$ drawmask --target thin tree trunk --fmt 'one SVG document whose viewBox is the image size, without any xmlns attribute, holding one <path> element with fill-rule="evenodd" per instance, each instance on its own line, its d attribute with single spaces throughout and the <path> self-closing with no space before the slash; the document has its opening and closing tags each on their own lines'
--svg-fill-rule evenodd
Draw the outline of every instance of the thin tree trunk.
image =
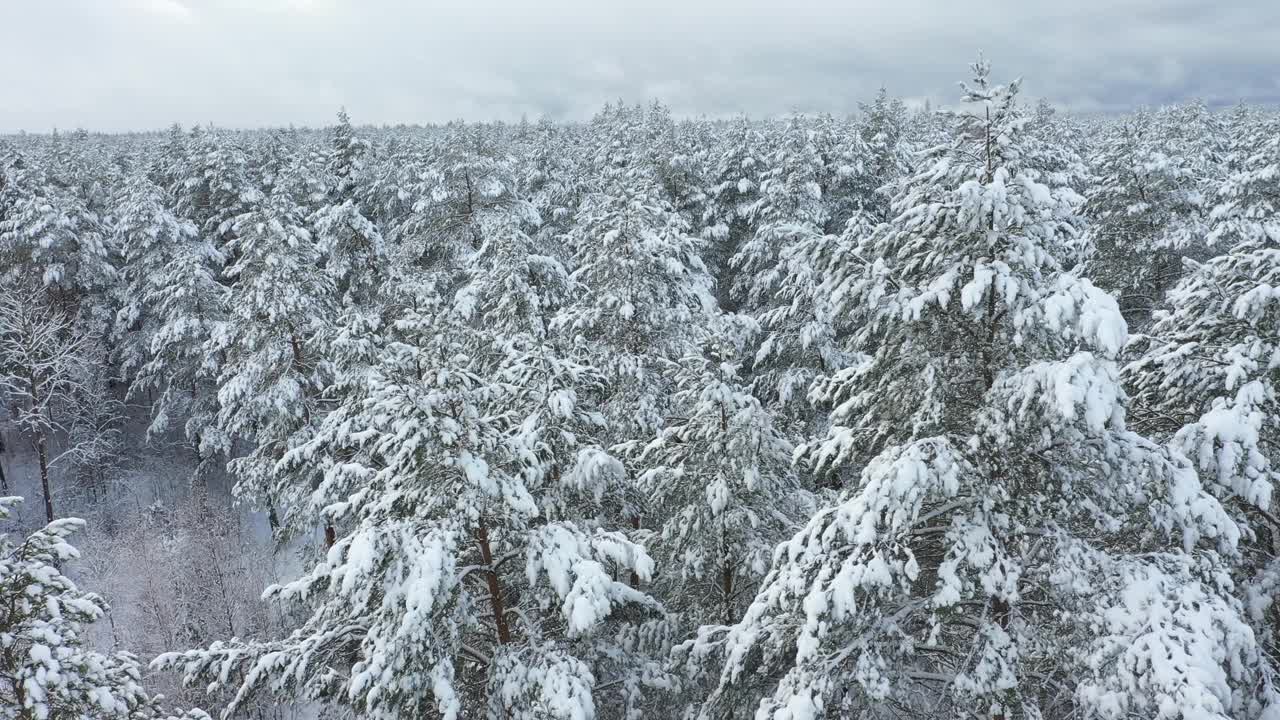
<svg viewBox="0 0 1280 720">
<path fill-rule="evenodd" d="M 37 450 L 45 510 L 47 522 L 52 523 L 54 519 L 54 515 L 49 481 L 48 464 L 48 455 L 46 439 L 43 431 L 37 431 Z"/>
<path fill-rule="evenodd" d="M 630 573 L 630 585 L 634 588 L 640 588 L 641 581 L 634 568 Z M 632 518 L 632 528 L 636 530 L 641 530 L 641 520 L 638 514 Z"/>
<path fill-rule="evenodd" d="M 993 596 L 991 600 L 992 615 L 1001 629 L 1007 632 L 1012 611 L 1010 604 L 1002 598 Z M 1008 720 L 1008 714 L 1003 702 L 1000 710 L 992 716 L 993 720 Z"/>
<path fill-rule="evenodd" d="M 54 518 L 51 494 L 49 481 L 47 440 L 45 430 L 37 423 L 33 428 L 35 436 L 44 501 L 47 522 L 52 523 Z M 42 385 L 41 378 L 37 375 L 35 370 L 31 368 L 28 372 L 27 382 L 30 392 L 31 411 L 34 415 L 43 414 L 47 415 L 50 428 L 54 426 L 51 403 L 40 412 L 41 402 L 40 389 Z"/>
<path fill-rule="evenodd" d="M 727 563 L 722 567 L 721 576 L 721 589 L 723 597 L 723 624 L 727 626 L 733 625 L 736 621 L 734 615 L 732 597 L 733 593 L 734 577 L 733 568 Z"/>
</svg>

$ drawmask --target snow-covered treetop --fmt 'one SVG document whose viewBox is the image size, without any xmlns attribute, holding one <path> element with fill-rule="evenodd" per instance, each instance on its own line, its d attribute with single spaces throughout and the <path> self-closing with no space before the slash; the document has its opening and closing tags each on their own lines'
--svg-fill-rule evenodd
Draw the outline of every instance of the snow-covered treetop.
<svg viewBox="0 0 1280 720">
<path fill-rule="evenodd" d="M 903 181 L 892 202 L 896 218 L 871 232 L 849 251 L 855 261 L 827 282 L 837 312 L 854 328 L 853 345 L 871 355 L 867 363 L 852 366 L 815 387 L 813 397 L 836 404 L 835 420 L 884 441 L 970 426 L 972 403 L 994 384 L 1004 368 L 1066 349 L 1091 349 L 1104 357 L 1114 357 L 1124 345 L 1127 333 L 1113 300 L 1085 280 L 1065 272 L 1060 258 L 1069 251 L 1079 223 L 1075 210 L 1080 198 L 1071 188 L 1046 185 L 1035 143 L 1025 142 L 1028 120 L 1016 100 L 1018 85 L 997 86 L 990 84 L 988 63 L 975 64 L 975 81 L 965 85 L 965 99 L 973 109 L 957 116 L 957 139 L 924 155 L 919 173 Z"/>
</svg>

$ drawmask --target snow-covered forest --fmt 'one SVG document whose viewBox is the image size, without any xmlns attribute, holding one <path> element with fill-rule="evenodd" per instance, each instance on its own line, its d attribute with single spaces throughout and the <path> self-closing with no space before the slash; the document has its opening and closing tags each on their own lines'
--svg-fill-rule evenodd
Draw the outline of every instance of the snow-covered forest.
<svg viewBox="0 0 1280 720">
<path fill-rule="evenodd" d="M 1280 115 L 1262 108 L 1189 105 L 1080 117 L 1019 98 L 1020 86 L 978 61 L 947 111 L 908 106 L 882 90 L 850 117 L 682 119 L 659 104 L 606 106 L 591 121 L 364 127 L 341 112 L 332 128 L 237 131 L 205 126 L 116 136 L 82 131 L 0 137 L 0 390 L 3 394 L 0 517 L 0 718 L 440 718 L 452 720 L 1185 719 L 1280 719 L 1280 511 L 1273 507 L 1280 414 Z"/>
</svg>

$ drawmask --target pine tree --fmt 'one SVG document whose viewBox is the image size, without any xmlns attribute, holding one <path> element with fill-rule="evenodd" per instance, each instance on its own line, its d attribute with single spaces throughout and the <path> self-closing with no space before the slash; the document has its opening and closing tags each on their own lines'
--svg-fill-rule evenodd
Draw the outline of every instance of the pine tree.
<svg viewBox="0 0 1280 720">
<path fill-rule="evenodd" d="M 225 257 L 189 221 L 180 219 L 164 207 L 159 190 L 142 177 L 132 183 L 116 229 L 125 250 L 124 276 L 129 282 L 117 319 L 117 331 L 130 339 L 121 342 L 124 372 L 135 371 L 128 394 L 135 399 L 145 393 L 151 398 L 152 421 L 147 430 L 148 438 L 161 437 L 177 423 L 182 423 L 184 437 L 192 446 L 198 459 L 207 459 L 227 444 L 213 429 L 217 408 L 215 380 L 226 354 L 209 350 L 213 337 L 221 333 L 228 314 L 228 289 L 219 280 Z"/>
<path fill-rule="evenodd" d="M 1279 477 L 1272 457 L 1280 421 L 1274 365 L 1280 346 L 1271 329 L 1276 324 L 1275 287 L 1280 284 L 1280 224 L 1275 211 L 1280 207 L 1280 140 L 1270 139 L 1219 187 L 1210 236 L 1226 252 L 1195 266 L 1169 294 L 1167 310 L 1159 315 L 1138 358 L 1126 368 L 1126 376 L 1134 388 L 1142 421 L 1193 460 L 1209 490 L 1220 499 L 1245 530 L 1244 554 L 1237 567 L 1259 637 L 1273 649 L 1277 616 L 1270 597 L 1280 582 L 1280 568 L 1271 549 L 1279 528 L 1272 509 L 1274 487 Z"/>
<path fill-rule="evenodd" d="M 683 356 L 702 325 L 711 301 L 708 276 L 699 255 L 698 241 L 687 233 L 687 224 L 661 199 L 660 190 L 646 169 L 619 156 L 619 166 L 608 172 L 601 188 L 585 198 L 567 240 L 576 265 L 572 278 L 585 289 L 555 320 L 552 327 L 571 333 L 576 342 L 590 346 L 593 363 L 611 384 L 610 423 L 619 440 L 647 437 L 663 424 L 667 383 L 663 370 L 670 362 Z"/>
<path fill-rule="evenodd" d="M 426 169 L 407 191 L 414 198 L 411 212 L 398 229 L 397 241 L 408 254 L 409 261 L 427 269 L 454 273 L 466 257 L 484 243 L 482 231 L 485 218 L 490 215 L 505 215 L 514 209 L 527 207 L 517 193 L 519 182 L 511 159 L 486 128 L 452 127 L 434 149 L 435 156 Z"/>
<path fill-rule="evenodd" d="M 226 137 L 212 129 L 196 127 L 189 136 L 189 169 L 181 179 L 181 184 L 171 189 L 174 199 L 174 210 L 180 216 L 193 222 L 204 236 L 220 251 L 232 240 L 235 218 L 249 209 L 250 197 L 253 188 L 248 176 L 247 162 L 242 150 Z"/>
<path fill-rule="evenodd" d="M 533 209 L 517 209 L 513 214 L 488 216 L 484 221 L 481 232 L 485 242 L 468 258 L 464 269 L 466 280 L 456 291 L 453 310 L 463 320 L 477 323 L 479 327 L 497 333 L 503 338 L 525 333 L 537 341 L 549 340 L 551 319 L 570 303 L 577 288 L 562 260 L 566 250 L 552 239 L 538 233 L 531 237 L 521 219 L 537 216 Z"/>
<path fill-rule="evenodd" d="M 669 108 L 655 100 L 643 112 L 642 146 L 647 150 L 647 163 L 651 166 L 653 175 L 662 188 L 666 200 L 691 226 L 702 218 L 706 201 L 704 172 L 705 158 L 692 123 L 675 123 Z"/>
<path fill-rule="evenodd" d="M 1045 184 L 1038 157 L 1024 141 L 1027 119 L 1016 102 L 1018 85 L 992 86 L 987 63 L 980 61 L 964 98 L 977 110 L 959 117 L 955 142 L 933 152 L 923 170 L 905 183 L 893 200 L 897 218 L 869 239 L 867 256 L 877 258 L 848 302 L 860 304 L 858 342 L 868 356 L 817 387 L 818 395 L 835 403 L 828 437 L 801 450 L 822 471 L 851 464 L 862 468 L 860 480 L 775 552 L 772 568 L 742 619 L 728 630 L 706 629 L 692 655 L 726 654 L 720 684 L 702 711 L 705 717 L 730 715 L 746 693 L 760 698 L 756 717 L 810 718 L 877 714 L 882 707 L 918 717 L 1125 716 L 1182 705 L 1219 717 L 1262 714 L 1277 701 L 1265 661 L 1222 574 L 1221 553 L 1234 553 L 1239 532 L 1219 504 L 1201 489 L 1190 463 L 1129 431 L 1113 359 L 1126 341 L 1124 324 L 1113 299 L 1062 269 L 1058 257 L 1074 236 L 1074 192 Z M 1223 678 L 1217 658 L 1228 658 L 1237 673 Z"/>
<path fill-rule="evenodd" d="M 641 493 L 648 498 L 650 514 L 661 520 L 652 546 L 661 572 L 659 584 L 670 608 L 685 612 L 686 622 L 732 625 L 740 616 L 756 586 L 767 570 L 772 549 L 794 529 L 800 512 L 807 510 L 806 497 L 791 468 L 792 443 L 775 427 L 772 416 L 740 381 L 731 345 L 720 340 L 721 346 L 706 354 L 683 358 L 677 376 L 672 420 L 651 441 L 634 445 L 635 465 L 643 470 L 637 481 Z M 726 319 L 718 335 L 732 335 Z"/>
<path fill-rule="evenodd" d="M 324 260 L 325 271 L 341 295 L 345 306 L 361 306 L 373 303 L 383 285 L 389 278 L 388 267 L 389 257 L 381 231 L 352 200 L 346 200 L 338 205 L 324 205 L 310 219 L 316 234 L 317 246 Z"/>
<path fill-rule="evenodd" d="M 360 207 L 367 211 L 369 220 L 379 229 L 391 249 L 401 246 L 410 233 L 405 224 L 414 217 L 414 207 L 419 199 L 418 191 L 424 174 L 428 172 L 427 149 L 418 137 L 402 137 L 394 140 L 383 150 L 383 162 L 369 168 L 364 174 L 365 182 L 358 188 Z M 400 252 L 392 256 L 399 258 Z"/>
<path fill-rule="evenodd" d="M 1216 196 L 1217 203 L 1208 215 L 1213 226 L 1206 239 L 1215 248 L 1229 249 L 1237 244 L 1275 241 L 1280 234 L 1280 223 L 1276 219 L 1280 211 L 1276 177 L 1277 169 L 1280 165 L 1280 144 L 1276 139 L 1276 131 L 1280 124 L 1274 120 L 1256 125 L 1251 129 L 1252 139 L 1242 144 L 1254 148 L 1252 153 L 1237 160 L 1240 169 L 1224 179 L 1217 189 Z M 1242 121 L 1244 132 L 1249 133 L 1247 121 Z"/>
<path fill-rule="evenodd" d="M 761 339 L 752 359 L 751 372 L 754 391 L 772 405 L 786 409 L 789 422 L 811 414 L 803 401 L 809 384 L 819 374 L 837 369 L 845 358 L 838 346 L 832 308 L 815 290 L 821 278 L 812 260 L 823 251 L 819 248 L 839 241 L 823 233 L 828 217 L 821 188 L 826 181 L 826 166 L 812 132 L 800 117 L 789 120 L 761 182 L 761 197 L 750 210 L 757 229 L 754 235 L 731 260 L 741 279 L 736 288 L 744 306 L 761 324 Z"/>
<path fill-rule="evenodd" d="M 329 200 L 339 204 L 351 199 L 358 193 L 359 177 L 363 169 L 364 157 L 371 149 L 369 143 L 356 136 L 345 108 L 339 110 L 337 117 L 338 122 L 332 129 L 329 143 L 330 147 L 326 170 L 330 180 Z"/>
<path fill-rule="evenodd" d="M 588 174 L 582 166 L 587 162 L 576 146 L 578 139 L 571 134 L 571 129 L 557 126 L 544 119 L 536 127 L 526 147 L 526 156 L 520 166 L 523 172 L 519 182 L 522 196 L 528 199 L 541 222 L 539 228 L 540 234 L 554 238 L 564 235 L 572 224 L 573 214 L 588 189 Z"/>
<path fill-rule="evenodd" d="M 821 233 L 826 221 L 826 212 L 822 204 L 821 183 L 824 167 L 804 119 L 797 117 L 787 121 L 768 159 L 768 167 L 762 174 L 759 198 L 748 211 L 757 228 L 751 239 L 740 248 L 731 261 L 739 280 L 733 291 L 743 304 L 743 309 L 756 310 L 770 305 L 773 294 L 783 279 L 778 258 L 785 248 Z"/>
<path fill-rule="evenodd" d="M 1141 112 L 1112 129 L 1093 162 L 1096 176 L 1087 192 L 1086 213 L 1092 221 L 1086 242 L 1094 255 L 1089 264 L 1104 288 L 1119 294 L 1121 307 L 1134 328 L 1146 326 L 1153 310 L 1181 275 L 1181 258 L 1202 256 L 1206 213 L 1192 158 L 1181 155 L 1151 115 Z"/>
<path fill-rule="evenodd" d="M 224 451 L 236 437 L 255 444 L 251 455 L 233 460 L 231 465 L 239 476 L 238 493 L 270 509 L 282 493 L 306 490 L 272 487 L 269 469 L 295 441 L 294 434 L 312 428 L 319 420 L 318 396 L 325 385 L 326 360 L 317 344 L 335 307 L 335 289 L 320 267 L 320 255 L 299 208 L 282 183 L 270 195 L 248 194 L 253 209 L 237 217 L 230 229 L 235 236 L 226 249 L 235 258 L 225 271 L 231 283 L 227 321 L 217 326 L 207 349 L 223 358 L 218 378 L 218 409 L 216 425 Z"/>
<path fill-rule="evenodd" d="M 123 261 L 120 275 L 123 285 L 114 329 L 121 372 L 125 378 L 131 377 L 150 360 L 150 349 L 157 319 L 149 313 L 148 299 L 165 291 L 171 281 L 168 272 L 178 254 L 197 237 L 197 230 L 190 222 L 179 220 L 164 204 L 163 192 L 144 176 L 134 176 L 125 188 L 113 229 L 116 245 L 122 249 Z"/>
<path fill-rule="evenodd" d="M 4 179 L 0 186 L 0 270 L 8 281 L 24 282 L 37 277 L 52 301 L 59 303 L 71 314 L 83 309 L 83 319 L 98 331 L 110 321 L 104 295 L 116 280 L 116 271 L 104 237 L 104 229 L 99 217 L 74 194 L 53 184 L 48 175 L 24 157 L 14 155 L 3 168 Z"/>
<path fill-rule="evenodd" d="M 822 201 L 824 221 L 821 230 L 828 234 L 838 233 L 863 203 L 861 196 L 865 182 L 860 176 L 864 173 L 869 154 L 869 150 L 850 120 L 838 120 L 827 112 L 814 118 L 811 130 L 812 141 L 821 169 L 818 175 L 818 184 Z"/>
<path fill-rule="evenodd" d="M 368 143 L 355 137 L 344 109 L 339 114 L 339 124 L 333 129 L 326 169 L 330 186 L 326 201 L 309 219 L 315 230 L 317 245 L 324 258 L 325 270 L 341 294 L 343 306 L 366 306 L 372 304 L 382 286 L 389 278 L 389 257 L 381 230 L 370 218 L 360 199 L 363 194 L 362 159 L 369 150 Z"/>
<path fill-rule="evenodd" d="M 722 309 L 731 310 L 736 307 L 731 289 L 737 284 L 730 262 L 744 242 L 755 233 L 751 210 L 759 199 L 760 176 L 764 166 L 764 139 L 747 117 L 739 117 L 734 123 L 711 172 L 710 188 L 702 222 L 704 228 L 702 234 L 707 243 L 704 259 L 716 282 L 717 299 Z"/>
<path fill-rule="evenodd" d="M 911 173 L 911 150 L 906 107 L 900 99 L 890 98 L 886 89 L 882 88 L 872 103 L 860 105 L 861 119 L 857 129 L 866 153 L 855 187 L 855 194 L 859 198 L 858 209 L 870 217 L 872 225 L 891 220 L 890 193 L 884 190 Z"/>
<path fill-rule="evenodd" d="M 210 675 L 217 686 L 228 682 L 227 663 L 236 668 L 240 691 L 226 710 L 231 713 L 249 694 L 268 687 L 305 699 L 328 698 L 370 718 L 422 717 L 581 718 L 628 706 L 642 681 L 643 666 L 630 662 L 627 649 L 604 630 L 606 621 L 629 606 L 656 613 L 656 602 L 612 576 L 630 571 L 647 580 L 653 563 L 638 544 L 589 520 L 556 518 L 555 509 L 572 503 L 578 519 L 600 515 L 588 509 L 600 476 L 619 472 L 616 461 L 600 463 L 593 453 L 560 477 L 545 460 L 515 407 L 528 407 L 512 393 L 545 386 L 524 375 L 488 377 L 473 370 L 487 346 L 486 335 L 454 324 L 446 305 L 425 287 L 394 323 L 377 363 L 363 372 L 362 389 L 329 413 L 314 437 L 284 458 L 287 467 L 319 467 L 324 474 L 307 504 L 342 533 L 322 560 L 299 580 L 268 590 L 268 596 L 308 602 L 313 612 L 300 628 L 282 641 L 231 641 L 159 660 L 162 665 L 183 667 L 190 677 Z M 543 412 L 578 414 L 572 395 L 552 387 Z"/>
<path fill-rule="evenodd" d="M 163 145 L 152 159 L 147 170 L 148 177 L 154 184 L 167 192 L 171 192 L 180 186 L 190 168 L 189 148 L 185 134 L 180 124 L 174 122 L 169 128 Z"/>
<path fill-rule="evenodd" d="M 0 535 L 0 637 L 4 640 L 0 655 L 0 717 L 27 720 L 67 717 L 108 720 L 140 720 L 162 717 L 157 698 L 150 697 L 141 686 L 141 666 L 129 653 L 101 654 L 88 648 L 90 626 L 103 617 L 107 604 L 96 594 L 83 592 L 59 568 L 80 555 L 66 540 L 85 525 L 78 519 L 55 520 L 16 544 L 6 535 Z M 20 502 L 21 498 L 0 498 L 0 519 L 8 518 Z M 193 711 L 183 716 L 189 720 L 208 720 L 204 713 Z"/>
</svg>

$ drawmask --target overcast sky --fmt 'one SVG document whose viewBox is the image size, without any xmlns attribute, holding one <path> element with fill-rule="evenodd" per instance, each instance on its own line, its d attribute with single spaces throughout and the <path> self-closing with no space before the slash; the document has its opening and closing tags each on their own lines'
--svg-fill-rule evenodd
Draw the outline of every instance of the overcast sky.
<svg viewBox="0 0 1280 720">
<path fill-rule="evenodd" d="M 337 108 L 345 104 L 356 123 L 434 122 L 453 119 L 586 118 L 608 100 L 664 100 L 678 115 L 850 111 L 882 85 L 900 97 L 949 103 L 979 49 L 993 61 L 998 79 L 1024 76 L 1026 93 L 1080 111 L 1114 110 L 1201 97 L 1213 104 L 1280 102 L 1280 0 L 772 0 L 649 0 L 641 3 L 606 0 L 103 0 L 0 0 L 0 132 L 60 128 L 123 130 L 208 122 L 229 127 L 328 124 Z"/>
</svg>

